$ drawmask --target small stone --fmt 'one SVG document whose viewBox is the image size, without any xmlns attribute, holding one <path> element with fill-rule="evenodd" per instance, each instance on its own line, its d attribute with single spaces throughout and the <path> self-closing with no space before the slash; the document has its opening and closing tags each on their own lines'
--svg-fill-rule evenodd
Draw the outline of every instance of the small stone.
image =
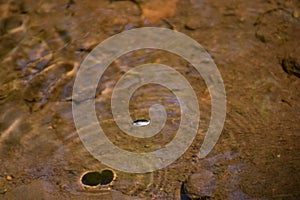
<svg viewBox="0 0 300 200">
<path fill-rule="evenodd" d="M 201 27 L 200 26 L 198 19 L 196 20 L 195 18 L 191 18 L 189 19 L 188 19 L 185 25 L 185 28 L 189 30 L 195 30 Z"/>
<path fill-rule="evenodd" d="M 202 171 L 203 172 L 193 174 L 189 177 L 187 182 L 184 187 L 185 194 L 187 194 L 190 198 L 195 199 L 199 199 L 212 198 L 215 187 L 215 175 L 210 171 L 206 170 Z"/>
<path fill-rule="evenodd" d="M 4 194 L 8 191 L 7 190 L 5 187 L 4 189 L 0 189 L 0 194 Z"/>
<path fill-rule="evenodd" d="M 7 175 L 6 178 L 7 181 L 12 181 L 13 177 L 9 175 Z"/>
<path fill-rule="evenodd" d="M 293 17 L 295 18 L 299 18 L 300 15 L 298 10 L 295 10 L 293 13 Z"/>
<path fill-rule="evenodd" d="M 89 52 L 93 50 L 99 43 L 100 42 L 96 39 L 89 39 L 91 40 L 87 40 L 84 42 L 80 43 L 77 49 L 80 51 L 84 51 Z"/>
<path fill-rule="evenodd" d="M 300 66 L 299 61 L 295 58 L 287 57 L 289 58 L 285 58 L 281 60 L 281 65 L 284 71 L 288 74 L 298 76 L 296 77 L 300 78 Z"/>
</svg>

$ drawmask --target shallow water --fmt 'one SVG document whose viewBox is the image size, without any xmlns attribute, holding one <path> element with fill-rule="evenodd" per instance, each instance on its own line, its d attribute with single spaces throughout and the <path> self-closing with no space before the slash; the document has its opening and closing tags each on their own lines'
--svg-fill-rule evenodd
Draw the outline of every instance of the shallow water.
<svg viewBox="0 0 300 200">
<path fill-rule="evenodd" d="M 300 19 L 297 15 L 300 11 L 300 5 L 298 1 L 247 2 L 243 1 L 182 1 L 170 0 L 163 7 L 159 0 L 146 1 L 48 1 L 0 1 L 0 163 L 0 199 L 201 199 L 205 198 L 224 199 L 296 199 L 300 197 L 300 176 L 299 172 L 300 162 L 298 140 L 300 131 L 299 118 L 300 110 L 299 73 L 300 53 Z M 200 129 L 193 143 L 183 156 L 166 168 L 151 173 L 139 174 L 132 174 L 112 169 L 117 177 L 110 183 L 95 187 L 85 187 L 80 182 L 82 175 L 89 171 L 101 171 L 109 168 L 94 158 L 84 147 L 75 128 L 72 113 L 72 89 L 76 73 L 82 61 L 97 44 L 113 35 L 128 29 L 146 26 L 172 28 L 188 35 L 200 43 L 213 58 L 223 78 L 227 97 L 227 115 L 222 135 L 212 152 L 205 159 L 199 159 L 197 155 L 210 121 L 210 96 L 203 79 L 191 65 L 179 57 L 159 50 L 142 50 L 124 55 L 113 62 L 100 80 L 95 97 L 97 117 L 107 136 L 114 144 L 125 150 L 139 152 L 149 152 L 162 148 L 173 139 L 179 126 L 180 118 L 179 103 L 173 93 L 164 87 L 152 84 L 139 88 L 131 98 L 130 111 L 133 120 L 149 120 L 148 110 L 150 106 L 158 102 L 165 106 L 167 114 L 167 123 L 160 133 L 148 139 L 135 138 L 124 133 L 116 126 L 110 108 L 110 100 L 114 86 L 124 73 L 138 65 L 151 62 L 164 64 L 171 66 L 185 76 L 192 86 L 197 96 L 201 113 Z M 282 66 L 282 60 L 293 60 L 289 66 Z M 289 67 L 288 71 L 281 67 Z"/>
</svg>

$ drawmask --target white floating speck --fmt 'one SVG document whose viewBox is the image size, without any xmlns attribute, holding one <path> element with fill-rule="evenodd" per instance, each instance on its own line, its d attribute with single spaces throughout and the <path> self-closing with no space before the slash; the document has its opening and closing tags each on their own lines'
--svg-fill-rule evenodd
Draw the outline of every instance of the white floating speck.
<svg viewBox="0 0 300 200">
<path fill-rule="evenodd" d="M 146 126 L 150 124 L 150 120 L 146 120 L 144 119 L 142 120 L 137 120 L 132 123 L 134 126 L 140 126 L 138 127 L 145 126 Z"/>
</svg>

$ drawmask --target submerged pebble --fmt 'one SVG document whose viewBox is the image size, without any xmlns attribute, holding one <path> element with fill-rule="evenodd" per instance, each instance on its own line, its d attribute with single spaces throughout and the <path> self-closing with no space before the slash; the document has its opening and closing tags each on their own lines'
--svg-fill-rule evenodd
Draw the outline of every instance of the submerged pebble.
<svg viewBox="0 0 300 200">
<path fill-rule="evenodd" d="M 4 194 L 8 191 L 7 190 L 5 187 L 4 189 L 0 189 L 0 194 Z"/>
<path fill-rule="evenodd" d="M 215 175 L 210 171 L 206 170 L 199 173 L 192 174 L 184 185 L 183 188 L 183 193 L 187 196 L 192 199 L 209 199 L 214 197 L 213 193 L 216 185 L 215 182 Z"/>
<path fill-rule="evenodd" d="M 295 18 L 299 18 L 300 14 L 299 11 L 295 10 L 293 13 L 293 17 Z"/>
<path fill-rule="evenodd" d="M 6 177 L 7 182 L 8 181 L 12 181 L 13 177 L 9 175 L 7 176 Z"/>
</svg>

